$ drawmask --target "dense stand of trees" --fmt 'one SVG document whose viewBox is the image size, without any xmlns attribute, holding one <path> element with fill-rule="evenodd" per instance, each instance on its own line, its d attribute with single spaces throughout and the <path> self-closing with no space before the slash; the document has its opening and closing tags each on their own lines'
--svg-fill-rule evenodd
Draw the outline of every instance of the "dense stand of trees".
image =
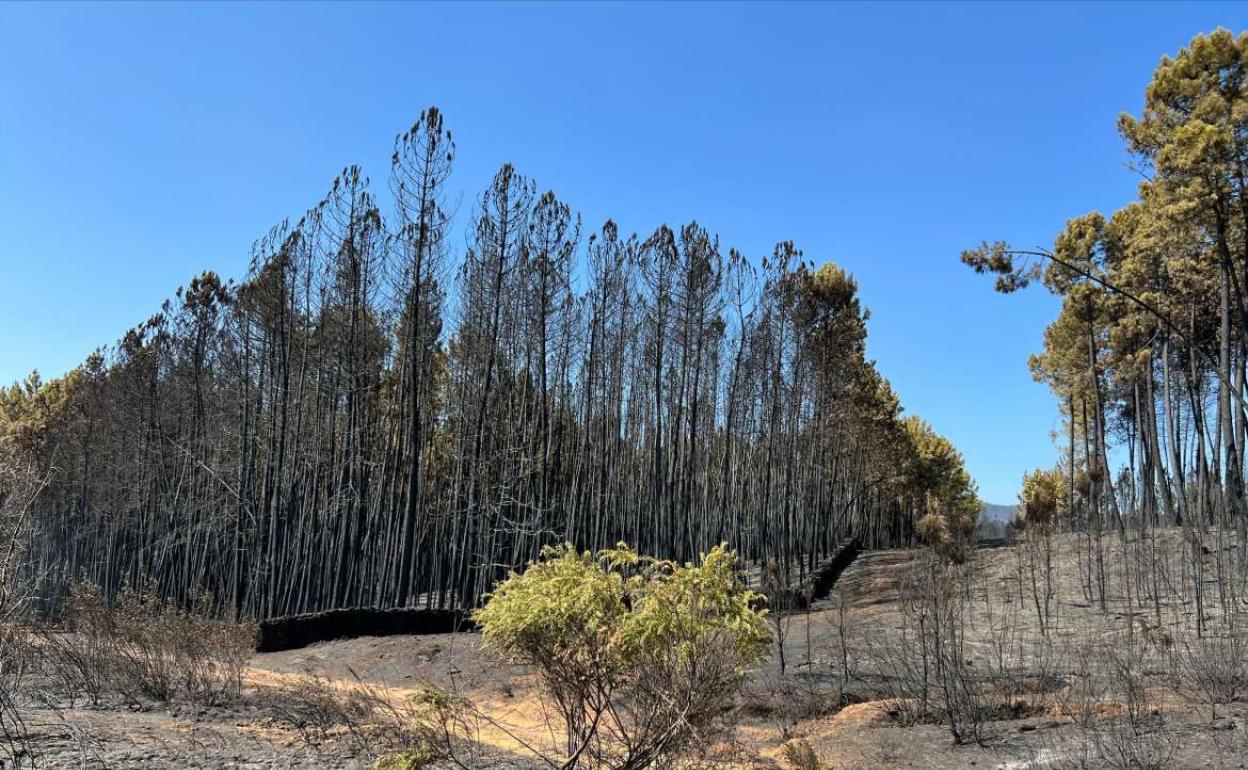
<svg viewBox="0 0 1248 770">
<path fill-rule="evenodd" d="M 1248 511 L 1245 496 L 1245 441 L 1248 437 L 1248 124 L 1248 37 L 1221 30 L 1197 37 L 1174 58 L 1164 57 L 1147 89 L 1142 116 L 1122 115 L 1118 125 L 1142 177 L 1137 200 L 1108 217 L 1096 212 L 1070 220 L 1051 250 L 1016 250 L 1004 243 L 986 244 L 962 256 L 977 271 L 996 273 L 998 290 L 1009 292 L 1038 280 L 1063 299 L 1061 313 L 1046 330 L 1044 350 L 1030 360 L 1035 377 L 1049 384 L 1061 403 L 1064 420 L 1063 459 L 1058 468 L 1028 475 L 1022 500 L 1029 516 L 1054 518 L 1096 534 L 1136 526 L 1183 525 L 1193 554 L 1191 584 L 1199 604 L 1203 599 L 1202 554 L 1213 554 L 1220 604 L 1228 610 L 1242 593 L 1248 569 Z M 1089 561 L 1088 585 L 1102 581 Z M 1123 459 L 1121 471 L 1111 472 L 1111 457 Z"/>
<path fill-rule="evenodd" d="M 479 198 L 463 250 L 451 246 L 445 196 L 456 148 L 439 112 L 432 108 L 396 140 L 384 210 L 360 168 L 344 169 L 325 198 L 296 223 L 280 225 L 256 244 L 247 280 L 234 286 L 209 271 L 195 278 L 155 315 L 60 379 L 44 382 L 35 376 L 0 393 L 0 441 L 34 460 L 49 481 L 34 507 L 29 552 L 46 594 L 57 595 L 73 580 L 88 579 L 110 590 L 148 582 L 176 602 L 210 594 L 221 611 L 261 618 L 341 606 L 472 607 L 504 571 L 533 557 L 542 545 L 565 540 L 590 549 L 626 540 L 643 552 L 685 560 L 724 540 L 795 581 L 848 534 L 875 546 L 910 543 L 923 516 L 925 531 L 942 542 L 969 534 L 979 505 L 957 452 L 918 418 L 902 419 L 898 399 L 865 354 L 866 319 L 853 278 L 831 263 L 815 269 L 786 241 L 762 261 L 750 261 L 696 223 L 642 237 L 623 235 L 611 221 L 587 236 L 568 205 L 505 164 Z"/>
</svg>

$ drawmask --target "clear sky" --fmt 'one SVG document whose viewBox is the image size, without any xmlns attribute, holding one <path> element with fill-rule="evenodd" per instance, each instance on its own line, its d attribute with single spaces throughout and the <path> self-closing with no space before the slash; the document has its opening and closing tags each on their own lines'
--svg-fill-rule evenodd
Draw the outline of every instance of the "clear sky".
<svg viewBox="0 0 1248 770">
<path fill-rule="evenodd" d="M 573 205 L 593 228 L 610 216 L 631 232 L 697 219 L 747 254 L 762 256 L 778 240 L 793 239 L 813 262 L 836 261 L 855 274 L 870 310 L 869 351 L 911 410 L 927 418 L 963 451 L 987 501 L 1011 503 L 1025 469 L 1052 461 L 1056 408 L 1045 387 L 1031 381 L 1026 364 L 1057 304 L 1039 290 L 1004 298 L 958 262 L 959 250 L 987 238 L 1048 245 L 1066 219 L 1094 208 L 1111 210 L 1132 198 L 1136 182 L 1114 125 L 1119 110 L 1137 111 L 1157 59 L 1214 27 L 1248 28 L 1248 5 L 890 4 L 629 5 L 229 4 L 37 5 L 0 3 L 0 382 L 12 382 L 34 368 L 56 376 L 152 313 L 175 288 L 203 269 L 241 278 L 251 242 L 283 217 L 296 217 L 317 200 L 343 165 L 360 162 L 383 190 L 392 140 L 430 103 L 442 107 L 460 148 L 451 187 L 461 196 L 460 223 L 495 169 L 507 160 Z"/>
</svg>

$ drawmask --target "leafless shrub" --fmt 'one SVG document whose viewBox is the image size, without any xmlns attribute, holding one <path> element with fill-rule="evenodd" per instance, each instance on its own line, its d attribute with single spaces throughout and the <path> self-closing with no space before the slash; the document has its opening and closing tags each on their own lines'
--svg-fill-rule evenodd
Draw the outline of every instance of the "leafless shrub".
<svg viewBox="0 0 1248 770">
<path fill-rule="evenodd" d="M 866 664 L 881 696 L 881 704 L 887 715 L 902 726 L 910 726 L 931 719 L 932 664 L 921 641 L 925 631 L 924 627 L 906 622 L 896 634 L 880 631 L 867 636 L 864 643 Z"/>
<path fill-rule="evenodd" d="M 821 770 L 822 765 L 813 749 L 807 741 L 800 739 L 795 739 L 783 744 L 781 751 L 785 759 L 794 770 Z"/>
<path fill-rule="evenodd" d="M 851 639 L 856 639 L 858 629 L 853 626 L 847 613 L 847 600 L 844 594 L 838 593 L 834 599 L 836 608 L 835 623 L 836 634 L 835 655 L 835 663 L 838 673 L 840 690 L 843 700 L 850 681 L 856 674 L 852 665 L 853 655 L 851 655 Z"/>
<path fill-rule="evenodd" d="M 441 758 L 434 751 L 423 749 L 407 749 L 396 752 L 390 752 L 378 758 L 374 766 L 374 770 L 421 770 Z"/>
<path fill-rule="evenodd" d="M 899 636 L 876 641 L 876 648 L 893 688 L 890 713 L 904 724 L 935 718 L 946 724 L 956 742 L 982 742 L 987 738 L 985 727 L 996 711 L 996 697 L 990 680 L 974 671 L 965 648 L 966 608 L 965 567 L 926 557 L 912 567 L 903 590 L 903 626 Z"/>
<path fill-rule="evenodd" d="M 1248 638 L 1243 633 L 1232 631 L 1224 635 L 1186 640 L 1178 645 L 1177 661 L 1180 678 L 1180 689 L 1193 694 L 1210 707 L 1210 719 L 1216 721 L 1218 704 L 1233 703 L 1248 695 Z"/>
<path fill-rule="evenodd" d="M 22 768 L 26 757 L 25 728 L 19 707 L 19 698 L 29 694 L 29 681 L 33 659 L 25 625 L 30 590 L 22 569 L 25 550 L 25 538 L 28 509 L 42 485 L 28 467 L 11 456 L 0 445 L 0 766 Z"/>
<path fill-rule="evenodd" d="M 379 715 L 389 715 L 382 703 L 383 697 L 378 689 L 361 684 L 341 684 L 320 675 L 300 678 L 296 681 L 265 690 L 261 698 L 262 705 L 281 723 L 297 732 L 308 746 L 320 746 L 332 743 L 342 743 L 354 751 L 364 751 L 380 741 L 379 733 L 388 733 L 388 729 L 378 727 Z M 381 748 L 394 749 L 403 747 L 382 744 Z"/>
<path fill-rule="evenodd" d="M 101 591 L 93 585 L 83 583 L 75 586 L 65 601 L 66 628 L 40 627 L 40 648 L 48 673 L 58 681 L 61 690 L 70 697 L 72 702 L 80 695 L 85 697 L 92 706 L 98 706 L 111 689 L 114 673 L 116 635 L 108 608 Z"/>
<path fill-rule="evenodd" d="M 788 639 L 792 613 L 797 610 L 808 609 L 810 604 L 810 595 L 809 586 L 796 586 L 791 583 L 788 573 L 777 562 L 772 562 L 767 565 L 763 578 L 762 593 L 766 599 L 769 611 L 768 618 L 772 626 L 777 652 L 780 675 L 785 675 L 787 668 L 786 645 Z"/>
<path fill-rule="evenodd" d="M 839 685 L 839 679 L 832 680 L 815 672 L 807 672 L 778 678 L 768 683 L 767 692 L 760 697 L 756 696 L 746 704 L 746 709 L 776 717 L 785 724 L 796 724 L 801 721 L 833 714 L 853 701 Z"/>
<path fill-rule="evenodd" d="M 119 642 L 122 681 L 143 694 L 161 700 L 182 700 L 201 705 L 217 705 L 238 700 L 241 695 L 243 674 L 253 648 L 255 632 L 251 626 L 218 621 L 203 613 L 162 605 L 154 590 L 123 593 L 113 609 L 115 619 L 113 623 Z M 206 607 L 209 603 L 202 599 L 198 607 Z"/>
<path fill-rule="evenodd" d="M 1097 757 L 1094 745 L 1086 732 L 1078 730 L 1073 732 L 1053 731 L 1038 735 L 1037 745 L 1030 758 L 1031 767 L 1046 770 L 1099 770 L 1102 766 Z"/>
<path fill-rule="evenodd" d="M 943 630 L 938 630 L 932 639 L 935 649 L 941 698 L 939 702 L 944 718 L 955 741 L 959 743 L 983 743 L 988 737 L 985 728 L 996 712 L 996 705 L 993 701 L 989 687 L 971 671 L 966 659 L 961 636 L 961 628 L 954 622 L 945 625 Z"/>
<path fill-rule="evenodd" d="M 27 691 L 30 684 L 33 658 L 23 630 L 11 622 L 11 617 L 0 617 L 0 767 L 23 768 L 24 764 L 26 731 L 19 700 Z"/>
<path fill-rule="evenodd" d="M 439 758 L 458 763 L 455 758 L 469 740 L 470 703 L 439 689 L 430 687 L 413 694 L 366 682 L 353 674 L 352 680 L 343 683 L 323 676 L 307 676 L 263 690 L 258 697 L 260 705 L 278 722 L 295 731 L 307 745 L 315 747 L 335 747 L 356 755 L 369 755 L 384 752 L 378 767 L 408 768 L 421 767 Z"/>
<path fill-rule="evenodd" d="M 1111 770 L 1166 770 L 1177 748 L 1177 739 L 1162 715 L 1158 713 L 1141 720 L 1126 718 L 1104 720 L 1092 733 L 1092 739 L 1098 759 Z"/>
<path fill-rule="evenodd" d="M 777 668 L 767 668 L 768 675 L 745 681 L 739 706 L 743 711 L 759 716 L 774 718 L 787 725 L 835 713 L 849 703 L 857 701 L 847 692 L 852 669 L 851 659 L 856 659 L 861 651 L 851 651 L 849 640 L 854 631 L 847 622 L 842 608 L 840 617 L 828 622 L 835 623 L 826 636 L 831 638 L 826 647 L 812 643 L 811 626 L 820 622 L 809 615 L 803 619 L 809 647 L 806 660 L 782 674 Z"/>
<path fill-rule="evenodd" d="M 1095 758 L 1093 765 L 1119 770 L 1160 770 L 1167 767 L 1177 748 L 1177 736 L 1153 698 L 1145 677 L 1142 664 L 1144 641 L 1131 633 L 1108 638 L 1099 644 L 1087 644 L 1070 649 L 1070 661 L 1075 667 L 1071 684 L 1058 696 L 1063 711 L 1071 717 L 1081 736 L 1081 767 L 1089 765 L 1091 756 Z"/>
<path fill-rule="evenodd" d="M 1144 674 L 1142 643 L 1134 636 L 1129 634 L 1110 639 L 1101 649 L 1101 657 L 1110 690 L 1119 698 L 1128 721 L 1137 726 L 1146 726 L 1157 713 L 1156 706 L 1151 700 Z"/>
<path fill-rule="evenodd" d="M 153 591 L 126 591 L 110 606 L 98 588 L 84 584 L 75 587 L 66 603 L 66 628 L 43 633 L 42 649 L 50 671 L 69 693 L 82 693 L 95 705 L 107 694 L 114 694 L 131 703 L 143 697 L 164 701 L 183 701 L 198 705 L 220 705 L 241 698 L 243 674 L 252 651 L 254 630 L 251 626 L 220 621 L 203 614 L 160 603 Z"/>
<path fill-rule="evenodd" d="M 1072 719 L 1079 728 L 1091 730 L 1099 719 L 1108 700 L 1106 683 L 1096 663 L 1097 650 L 1088 644 L 1075 644 L 1064 647 L 1064 657 L 1070 666 L 1068 684 L 1056 693 L 1058 712 Z"/>
</svg>

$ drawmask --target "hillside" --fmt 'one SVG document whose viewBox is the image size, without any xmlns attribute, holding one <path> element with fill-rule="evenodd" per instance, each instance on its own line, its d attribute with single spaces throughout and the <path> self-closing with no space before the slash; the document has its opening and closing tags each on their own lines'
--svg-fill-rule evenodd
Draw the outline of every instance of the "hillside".
<svg viewBox="0 0 1248 770">
<path fill-rule="evenodd" d="M 1111 579 L 1106 612 L 1084 600 L 1080 581 L 1081 538 L 1065 534 L 1053 541 L 1055 602 L 1045 620 L 1023 602 L 1031 587 L 1018 581 L 1018 561 L 1028 562 L 1026 545 L 980 550 L 969 569 L 959 573 L 971 589 L 963 653 L 967 676 L 992 685 L 992 698 L 967 703 L 985 709 L 974 725 L 981 743 L 954 742 L 939 713 L 918 711 L 915 630 L 911 620 L 926 558 L 925 551 L 889 550 L 866 553 L 845 572 L 828 600 L 780 620 L 788 668 L 781 674 L 777 656 L 750 673 L 736 704 L 735 720 L 709 741 L 700 768 L 790 769 L 783 746 L 798 740 L 808 745 L 826 770 L 886 770 L 904 767 L 951 770 L 979 767 L 1027 770 L 1058 767 L 1120 748 L 1164 759 L 1164 768 L 1236 767 L 1221 760 L 1248 752 L 1248 711 L 1238 702 L 1221 702 L 1214 719 L 1198 682 L 1181 677 L 1218 648 L 1196 640 L 1190 630 L 1192 604 L 1172 595 L 1161 604 L 1161 622 L 1123 611 L 1136 602 L 1120 579 L 1140 564 L 1111 550 L 1106 565 Z M 26 714 L 44 751 L 40 767 L 151 770 L 169 767 L 365 768 L 393 737 L 386 728 L 427 683 L 451 690 L 470 703 L 471 738 L 457 743 L 458 760 L 474 770 L 534 770 L 545 765 L 532 752 L 558 753 L 549 713 L 531 673 L 483 650 L 476 634 L 348 639 L 293 651 L 256 655 L 247 663 L 244 701 L 234 708 L 172 711 L 150 702 L 139 710 L 75 709 L 56 716 L 40 709 Z M 1159 532 L 1159 545 L 1178 545 L 1179 531 Z M 1222 673 L 1248 677 L 1242 660 Z M 1176 649 L 1178 668 L 1160 665 Z M 1137 727 L 1129 724 L 1134 709 L 1142 715 Z"/>
</svg>

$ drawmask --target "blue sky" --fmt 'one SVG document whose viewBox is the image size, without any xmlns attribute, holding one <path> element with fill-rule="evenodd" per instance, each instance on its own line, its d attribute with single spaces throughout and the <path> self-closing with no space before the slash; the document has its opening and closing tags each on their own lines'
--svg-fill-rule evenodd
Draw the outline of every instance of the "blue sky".
<svg viewBox="0 0 1248 770">
<path fill-rule="evenodd" d="M 251 242 L 283 217 L 296 217 L 317 200 L 343 165 L 360 162 L 383 191 L 392 139 L 430 103 L 441 106 L 460 147 L 453 182 L 461 225 L 491 174 L 506 160 L 574 205 L 590 228 L 611 216 L 628 232 L 697 219 L 747 254 L 762 256 L 778 240 L 793 239 L 814 262 L 836 261 L 856 275 L 871 313 L 869 351 L 906 403 L 959 445 L 987 501 L 1012 503 L 1023 470 L 1052 461 L 1056 409 L 1045 387 L 1031 381 L 1026 364 L 1057 304 L 1038 290 L 1004 298 L 958 262 L 959 250 L 987 238 L 1048 245 L 1067 217 L 1128 202 L 1137 185 L 1114 125 L 1119 110 L 1137 111 L 1157 59 L 1218 25 L 1243 30 L 1248 14 L 1243 5 L 804 4 L 716 5 L 142 4 L 0 4 L 0 383 L 17 379 L 33 368 L 55 376 L 153 312 L 176 287 L 204 268 L 241 278 Z"/>
</svg>

